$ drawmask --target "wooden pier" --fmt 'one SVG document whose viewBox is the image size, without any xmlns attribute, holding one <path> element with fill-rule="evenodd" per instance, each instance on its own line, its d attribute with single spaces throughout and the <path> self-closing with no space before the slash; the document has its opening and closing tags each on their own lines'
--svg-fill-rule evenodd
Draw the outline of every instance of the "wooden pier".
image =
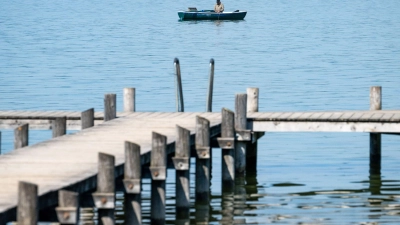
<svg viewBox="0 0 400 225">
<path fill-rule="evenodd" d="M 209 167 L 212 156 L 212 148 L 221 148 L 223 157 L 223 184 L 233 183 L 236 172 L 239 176 L 246 171 L 246 155 L 257 156 L 256 140 L 265 132 L 371 132 L 371 166 L 380 167 L 380 133 L 400 134 L 400 110 L 380 110 L 379 106 L 375 110 L 359 111 L 311 112 L 258 112 L 258 90 L 250 89 L 247 94 L 240 94 L 236 96 L 235 112 L 225 109 L 220 112 L 134 112 L 134 107 L 129 107 L 129 112 L 116 113 L 115 107 L 108 107 L 104 113 L 92 113 L 90 117 L 95 126 L 87 128 L 83 124 L 83 112 L 48 112 L 0 111 L 0 129 L 15 129 L 16 138 L 29 132 L 22 128 L 25 123 L 29 124 L 29 129 L 54 129 L 60 127 L 64 130 L 82 130 L 73 134 L 53 133 L 54 138 L 31 146 L 20 144 L 18 148 L 5 155 L 0 155 L 0 225 L 5 224 L 10 221 L 30 221 L 23 224 L 36 224 L 38 211 L 50 207 L 60 206 L 57 210 L 68 220 L 72 216 L 65 216 L 77 211 L 78 205 L 72 206 L 63 203 L 63 195 L 73 199 L 79 194 L 95 191 L 93 197 L 98 197 L 99 219 L 99 224 L 113 224 L 113 205 L 115 188 L 106 184 L 113 183 L 117 177 L 125 176 L 127 193 L 134 189 L 131 194 L 140 195 L 140 189 L 135 188 L 140 182 L 140 168 L 146 165 L 150 167 L 152 178 L 152 206 L 162 206 L 165 199 L 165 176 L 166 158 L 175 156 L 174 161 L 177 172 L 177 182 L 183 182 L 178 186 L 186 196 L 175 196 L 182 201 L 176 207 L 188 207 L 188 173 L 180 172 L 189 170 L 188 159 L 191 148 L 195 150 L 196 164 L 197 179 L 204 179 L 196 181 L 196 201 L 209 201 Z M 140 225 L 140 198 L 130 196 L 133 205 L 129 208 L 135 212 L 133 221 Z M 157 224 L 162 224 L 165 217 L 161 211 L 151 210 L 152 221 Z M 60 123 L 65 124 L 67 128 L 57 125 L 57 118 L 63 118 Z M 111 96 L 110 105 L 115 105 L 115 97 Z M 23 200 L 27 195 L 36 197 L 28 197 L 29 203 Z"/>
</svg>

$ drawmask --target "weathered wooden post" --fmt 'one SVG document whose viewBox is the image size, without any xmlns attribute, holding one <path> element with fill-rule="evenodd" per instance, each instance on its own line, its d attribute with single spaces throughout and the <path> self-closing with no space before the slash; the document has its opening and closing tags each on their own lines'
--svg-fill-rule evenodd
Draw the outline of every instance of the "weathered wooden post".
<svg viewBox="0 0 400 225">
<path fill-rule="evenodd" d="M 190 216 L 190 166 L 189 162 L 190 158 L 190 131 L 177 125 L 176 126 L 177 138 L 176 142 L 175 151 L 175 157 L 172 158 L 176 171 L 176 218 L 178 224 L 187 224 L 191 221 L 189 220 Z"/>
<path fill-rule="evenodd" d="M 381 134 L 379 133 L 370 133 L 370 169 L 375 171 L 379 171 L 380 173 L 381 163 Z M 381 110 L 382 108 L 382 90 L 380 86 L 374 86 L 370 88 L 370 110 Z"/>
<path fill-rule="evenodd" d="M 124 178 L 123 182 L 125 187 L 125 224 L 129 224 L 133 225 L 142 224 L 141 211 L 141 161 L 140 146 L 134 143 L 129 142 L 125 140 L 125 157 L 124 174 Z"/>
<path fill-rule="evenodd" d="M 36 225 L 38 221 L 38 186 L 34 184 L 26 182 L 20 181 L 19 184 L 18 191 L 18 195 L 17 218 L 17 224 L 26 225 Z"/>
<path fill-rule="evenodd" d="M 108 121 L 113 119 L 116 118 L 116 94 L 105 94 L 104 101 L 104 121 Z"/>
<path fill-rule="evenodd" d="M 87 128 L 95 126 L 94 125 L 94 108 L 91 108 L 85 111 L 81 112 L 81 128 L 82 130 Z"/>
<path fill-rule="evenodd" d="M 212 106 L 213 90 L 214 72 L 214 59 L 211 58 L 210 61 L 210 67 L 209 82 L 209 86 L 208 90 L 207 101 L 206 112 L 212 112 Z"/>
<path fill-rule="evenodd" d="M 251 140 L 251 133 L 247 129 L 247 109 L 246 111 L 247 103 L 247 94 L 236 94 L 235 99 L 235 128 L 237 140 L 235 144 L 235 164 L 236 172 L 240 174 L 244 174 L 246 167 L 246 153 L 247 141 Z"/>
<path fill-rule="evenodd" d="M 221 112 L 222 116 L 221 131 L 221 138 L 217 139 L 221 148 L 222 152 L 222 160 L 221 164 L 222 178 L 222 192 L 229 192 L 233 191 L 234 184 L 235 178 L 235 147 L 234 142 L 235 144 L 234 116 L 234 112 L 227 109 L 223 108 Z"/>
<path fill-rule="evenodd" d="M 29 124 L 25 124 L 18 127 L 14 130 L 14 149 L 22 148 L 23 147 L 28 146 L 29 134 Z"/>
<path fill-rule="evenodd" d="M 124 100 L 124 112 L 135 112 L 135 88 L 124 88 L 123 92 Z"/>
<path fill-rule="evenodd" d="M 165 224 L 165 211 L 166 203 L 165 205 L 166 197 L 166 177 L 167 155 L 166 149 L 167 143 L 167 137 L 157 133 L 153 131 L 152 136 L 152 146 L 150 168 L 152 178 L 151 189 L 151 224 Z"/>
<path fill-rule="evenodd" d="M 79 197 L 78 193 L 69 191 L 61 190 L 58 192 L 59 206 L 60 207 L 56 207 L 57 216 L 60 223 L 61 224 L 79 224 Z"/>
<path fill-rule="evenodd" d="M 181 72 L 179 60 L 180 59 L 176 58 L 174 60 L 175 71 L 175 75 L 176 93 L 176 111 L 179 112 L 184 112 L 184 106 L 183 93 L 181 77 Z"/>
<path fill-rule="evenodd" d="M 52 121 L 52 136 L 53 138 L 61 136 L 66 134 L 66 124 L 67 120 L 65 116 L 64 117 L 60 117 L 54 118 L 56 119 Z"/>
<path fill-rule="evenodd" d="M 97 187 L 97 191 L 92 194 L 95 205 L 98 210 L 98 225 L 114 225 L 115 223 L 114 210 L 115 212 L 115 157 L 111 155 L 103 153 L 98 153 L 98 164 Z"/>
<path fill-rule="evenodd" d="M 247 142 L 246 153 L 246 173 L 255 173 L 257 169 L 257 142 L 258 134 L 260 133 L 253 133 L 253 140 L 249 142 Z M 254 112 L 258 112 L 259 105 L 259 89 L 257 88 L 247 88 L 247 112 L 250 113 Z"/>
</svg>

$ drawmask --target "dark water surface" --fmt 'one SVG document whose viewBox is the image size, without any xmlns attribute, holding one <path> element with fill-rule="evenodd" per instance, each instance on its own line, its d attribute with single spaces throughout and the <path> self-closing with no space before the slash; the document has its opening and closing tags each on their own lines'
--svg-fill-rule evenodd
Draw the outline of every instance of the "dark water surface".
<svg viewBox="0 0 400 225">
<path fill-rule="evenodd" d="M 210 58 L 216 61 L 213 111 L 219 111 L 223 107 L 234 108 L 234 93 L 245 92 L 247 87 L 260 87 L 260 111 L 365 110 L 369 108 L 369 86 L 383 86 L 383 109 L 400 109 L 400 2 L 395 0 L 311 1 L 277 0 L 258 2 L 224 0 L 226 11 L 239 9 L 249 11 L 244 21 L 224 21 L 180 22 L 176 12 L 193 5 L 199 9 L 211 9 L 214 1 L 191 2 L 187 1 L 91 1 L 29 0 L 21 2 L 0 0 L 0 110 L 65 110 L 82 111 L 92 107 L 99 111 L 103 111 L 103 94 L 117 92 L 118 110 L 122 110 L 122 88 L 136 87 L 137 111 L 175 111 L 173 64 L 174 57 L 180 58 L 186 111 L 204 111 Z M 369 135 L 360 133 L 268 133 L 260 140 L 257 176 L 249 176 L 244 187 L 245 193 L 233 197 L 221 197 L 220 168 L 219 154 L 215 154 L 212 184 L 211 223 L 217 224 L 232 213 L 237 223 L 280 224 L 398 224 L 400 220 L 400 189 L 399 164 L 400 136 L 383 135 L 382 140 L 382 170 L 379 176 L 369 175 Z M 167 183 L 167 203 L 168 223 L 174 223 L 174 176 L 172 172 Z M 2 151 L 6 152 L 12 149 L 13 132 L 9 130 L 2 130 Z M 51 131 L 33 131 L 29 142 L 33 144 L 51 137 Z M 144 220 L 148 222 L 149 204 L 144 201 Z M 149 197 L 149 187 L 145 185 L 144 200 Z M 192 209 L 192 222 L 195 223 L 195 209 Z"/>
</svg>

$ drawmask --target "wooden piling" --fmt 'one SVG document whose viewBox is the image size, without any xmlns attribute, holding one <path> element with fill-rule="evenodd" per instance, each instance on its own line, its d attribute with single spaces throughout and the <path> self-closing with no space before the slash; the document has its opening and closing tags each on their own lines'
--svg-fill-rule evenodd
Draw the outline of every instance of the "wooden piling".
<svg viewBox="0 0 400 225">
<path fill-rule="evenodd" d="M 235 143 L 234 116 L 234 112 L 231 111 L 225 108 L 223 108 L 221 112 L 222 116 L 221 129 L 221 138 L 218 138 L 218 141 L 221 147 L 222 153 L 221 161 L 222 181 L 222 192 L 229 192 L 233 191 L 234 184 L 235 178 Z"/>
<path fill-rule="evenodd" d="M 258 149 L 257 140 L 254 140 L 254 142 L 247 142 L 246 151 L 246 173 L 250 173 L 254 174 L 256 172 L 257 168 L 257 153 Z M 259 88 L 247 88 L 247 112 L 249 113 L 254 112 L 258 112 L 259 106 Z M 257 137 L 257 133 L 252 134 Z"/>
<path fill-rule="evenodd" d="M 152 136 L 152 146 L 150 168 L 152 178 L 151 189 L 151 224 L 165 224 L 165 211 L 166 203 L 165 205 L 166 197 L 166 174 L 167 158 L 166 147 L 167 141 L 167 137 L 157 133 L 153 131 Z"/>
<path fill-rule="evenodd" d="M 381 164 L 381 134 L 379 133 L 370 133 L 370 169 L 373 170 L 379 170 L 380 172 Z M 370 110 L 381 110 L 382 108 L 382 90 L 380 86 L 374 86 L 370 88 Z"/>
<path fill-rule="evenodd" d="M 67 120 L 65 116 L 63 117 L 59 117 L 52 121 L 52 136 L 53 138 L 61 136 L 66 134 L 66 124 Z"/>
<path fill-rule="evenodd" d="M 176 111 L 179 112 L 184 112 L 184 106 L 183 93 L 181 76 L 181 72 L 179 60 L 180 59 L 176 58 L 174 60 L 175 71 L 175 75 L 176 93 Z"/>
<path fill-rule="evenodd" d="M 125 224 L 129 224 L 133 225 L 142 224 L 141 211 L 141 161 L 140 146 L 134 143 L 129 142 L 125 140 L 125 154 L 124 177 L 125 195 Z"/>
<path fill-rule="evenodd" d="M 95 204 L 98 209 L 98 225 L 115 225 L 115 218 L 114 214 L 115 208 L 115 156 L 103 153 L 98 153 L 98 164 L 97 187 L 97 191 L 92 194 L 94 199 Z"/>
<path fill-rule="evenodd" d="M 207 99 L 206 112 L 212 112 L 212 105 L 213 91 L 214 73 L 214 59 L 211 58 L 210 61 L 210 68 L 209 81 L 209 85 Z"/>
<path fill-rule="evenodd" d="M 94 125 L 94 108 L 91 108 L 87 110 L 82 112 L 81 115 L 81 128 L 82 130 L 87 128 L 95 126 Z"/>
<path fill-rule="evenodd" d="M 176 219 L 179 224 L 185 224 L 190 222 L 189 218 L 190 218 L 190 163 L 189 164 L 190 156 L 190 131 L 177 125 L 176 128 L 177 137 L 175 149 L 175 158 L 174 156 L 173 161 L 176 171 L 176 190 L 175 194 L 176 198 Z"/>
<path fill-rule="evenodd" d="M 116 94 L 105 94 L 104 101 L 104 121 L 108 121 L 113 119 L 116 118 Z"/>
<path fill-rule="evenodd" d="M 246 138 L 243 138 L 243 137 L 247 127 L 247 109 L 246 111 L 247 103 L 247 94 L 236 94 L 235 99 L 235 129 L 238 137 L 237 142 L 235 144 L 235 168 L 237 173 L 243 173 L 245 172 L 246 164 L 246 149 L 247 145 L 245 141 Z M 239 135 L 242 133 L 243 135 Z"/>
<path fill-rule="evenodd" d="M 23 147 L 28 146 L 29 140 L 29 124 L 25 124 L 18 127 L 14 130 L 14 149 L 22 148 Z"/>
<path fill-rule="evenodd" d="M 196 132 L 195 143 L 197 155 L 196 160 L 196 182 L 195 180 L 196 187 L 196 191 L 195 196 L 196 200 L 196 204 L 209 204 L 210 200 L 210 150 L 210 123 L 207 119 L 197 116 L 196 117 Z"/>
<path fill-rule="evenodd" d="M 58 220 L 61 224 L 79 224 L 79 197 L 78 193 L 64 190 L 60 190 L 58 193 L 59 205 L 56 209 Z"/>
<path fill-rule="evenodd" d="M 124 100 L 124 111 L 127 112 L 135 112 L 135 88 L 124 88 L 123 92 Z"/>
<path fill-rule="evenodd" d="M 17 224 L 26 225 L 36 225 L 38 221 L 38 186 L 34 184 L 26 182 L 21 181 L 19 182 L 18 195 L 17 218 Z"/>
</svg>

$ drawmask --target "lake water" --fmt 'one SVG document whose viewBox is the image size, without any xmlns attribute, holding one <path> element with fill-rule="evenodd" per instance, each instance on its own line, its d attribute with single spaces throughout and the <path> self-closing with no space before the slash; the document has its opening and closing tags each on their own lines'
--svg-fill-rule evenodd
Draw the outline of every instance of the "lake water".
<svg viewBox="0 0 400 225">
<path fill-rule="evenodd" d="M 215 74 L 213 111 L 219 111 L 223 107 L 234 109 L 234 93 L 244 93 L 248 87 L 260 87 L 260 111 L 369 110 L 369 86 L 383 86 L 383 109 L 400 109 L 400 79 L 400 2 L 395 0 L 311 1 L 277 0 L 258 2 L 224 0 L 225 11 L 248 10 L 245 21 L 220 21 L 184 22 L 178 21 L 177 11 L 194 6 L 200 9 L 212 9 L 214 1 L 113 1 L 76 1 L 44 0 L 10 1 L 0 0 L 0 110 L 63 110 L 82 111 L 92 107 L 99 111 L 103 111 L 103 94 L 117 92 L 118 110 L 122 110 L 122 91 L 124 87 L 136 87 L 137 111 L 175 111 L 175 100 L 173 58 L 179 57 L 181 65 L 185 105 L 185 111 L 205 111 L 208 82 L 209 60 L 215 58 Z M 382 140 L 382 168 L 380 176 L 369 178 L 369 134 L 349 133 L 268 133 L 260 140 L 257 176 L 248 181 L 246 187 L 246 200 L 239 205 L 234 202 L 234 218 L 238 223 L 279 224 L 398 224 L 400 220 L 400 180 L 399 176 L 400 136 L 383 135 Z M 221 197 L 219 167 L 219 157 L 214 162 L 210 223 L 217 224 L 224 216 L 226 201 Z M 173 173 L 168 183 L 167 202 L 168 223 L 174 223 Z M 12 150 L 13 134 L 12 130 L 2 130 L 2 152 Z M 30 144 L 51 138 L 51 131 L 32 131 L 30 135 Z M 196 219 L 193 210 L 192 223 Z M 143 209 L 148 214 L 149 206 Z"/>
</svg>

